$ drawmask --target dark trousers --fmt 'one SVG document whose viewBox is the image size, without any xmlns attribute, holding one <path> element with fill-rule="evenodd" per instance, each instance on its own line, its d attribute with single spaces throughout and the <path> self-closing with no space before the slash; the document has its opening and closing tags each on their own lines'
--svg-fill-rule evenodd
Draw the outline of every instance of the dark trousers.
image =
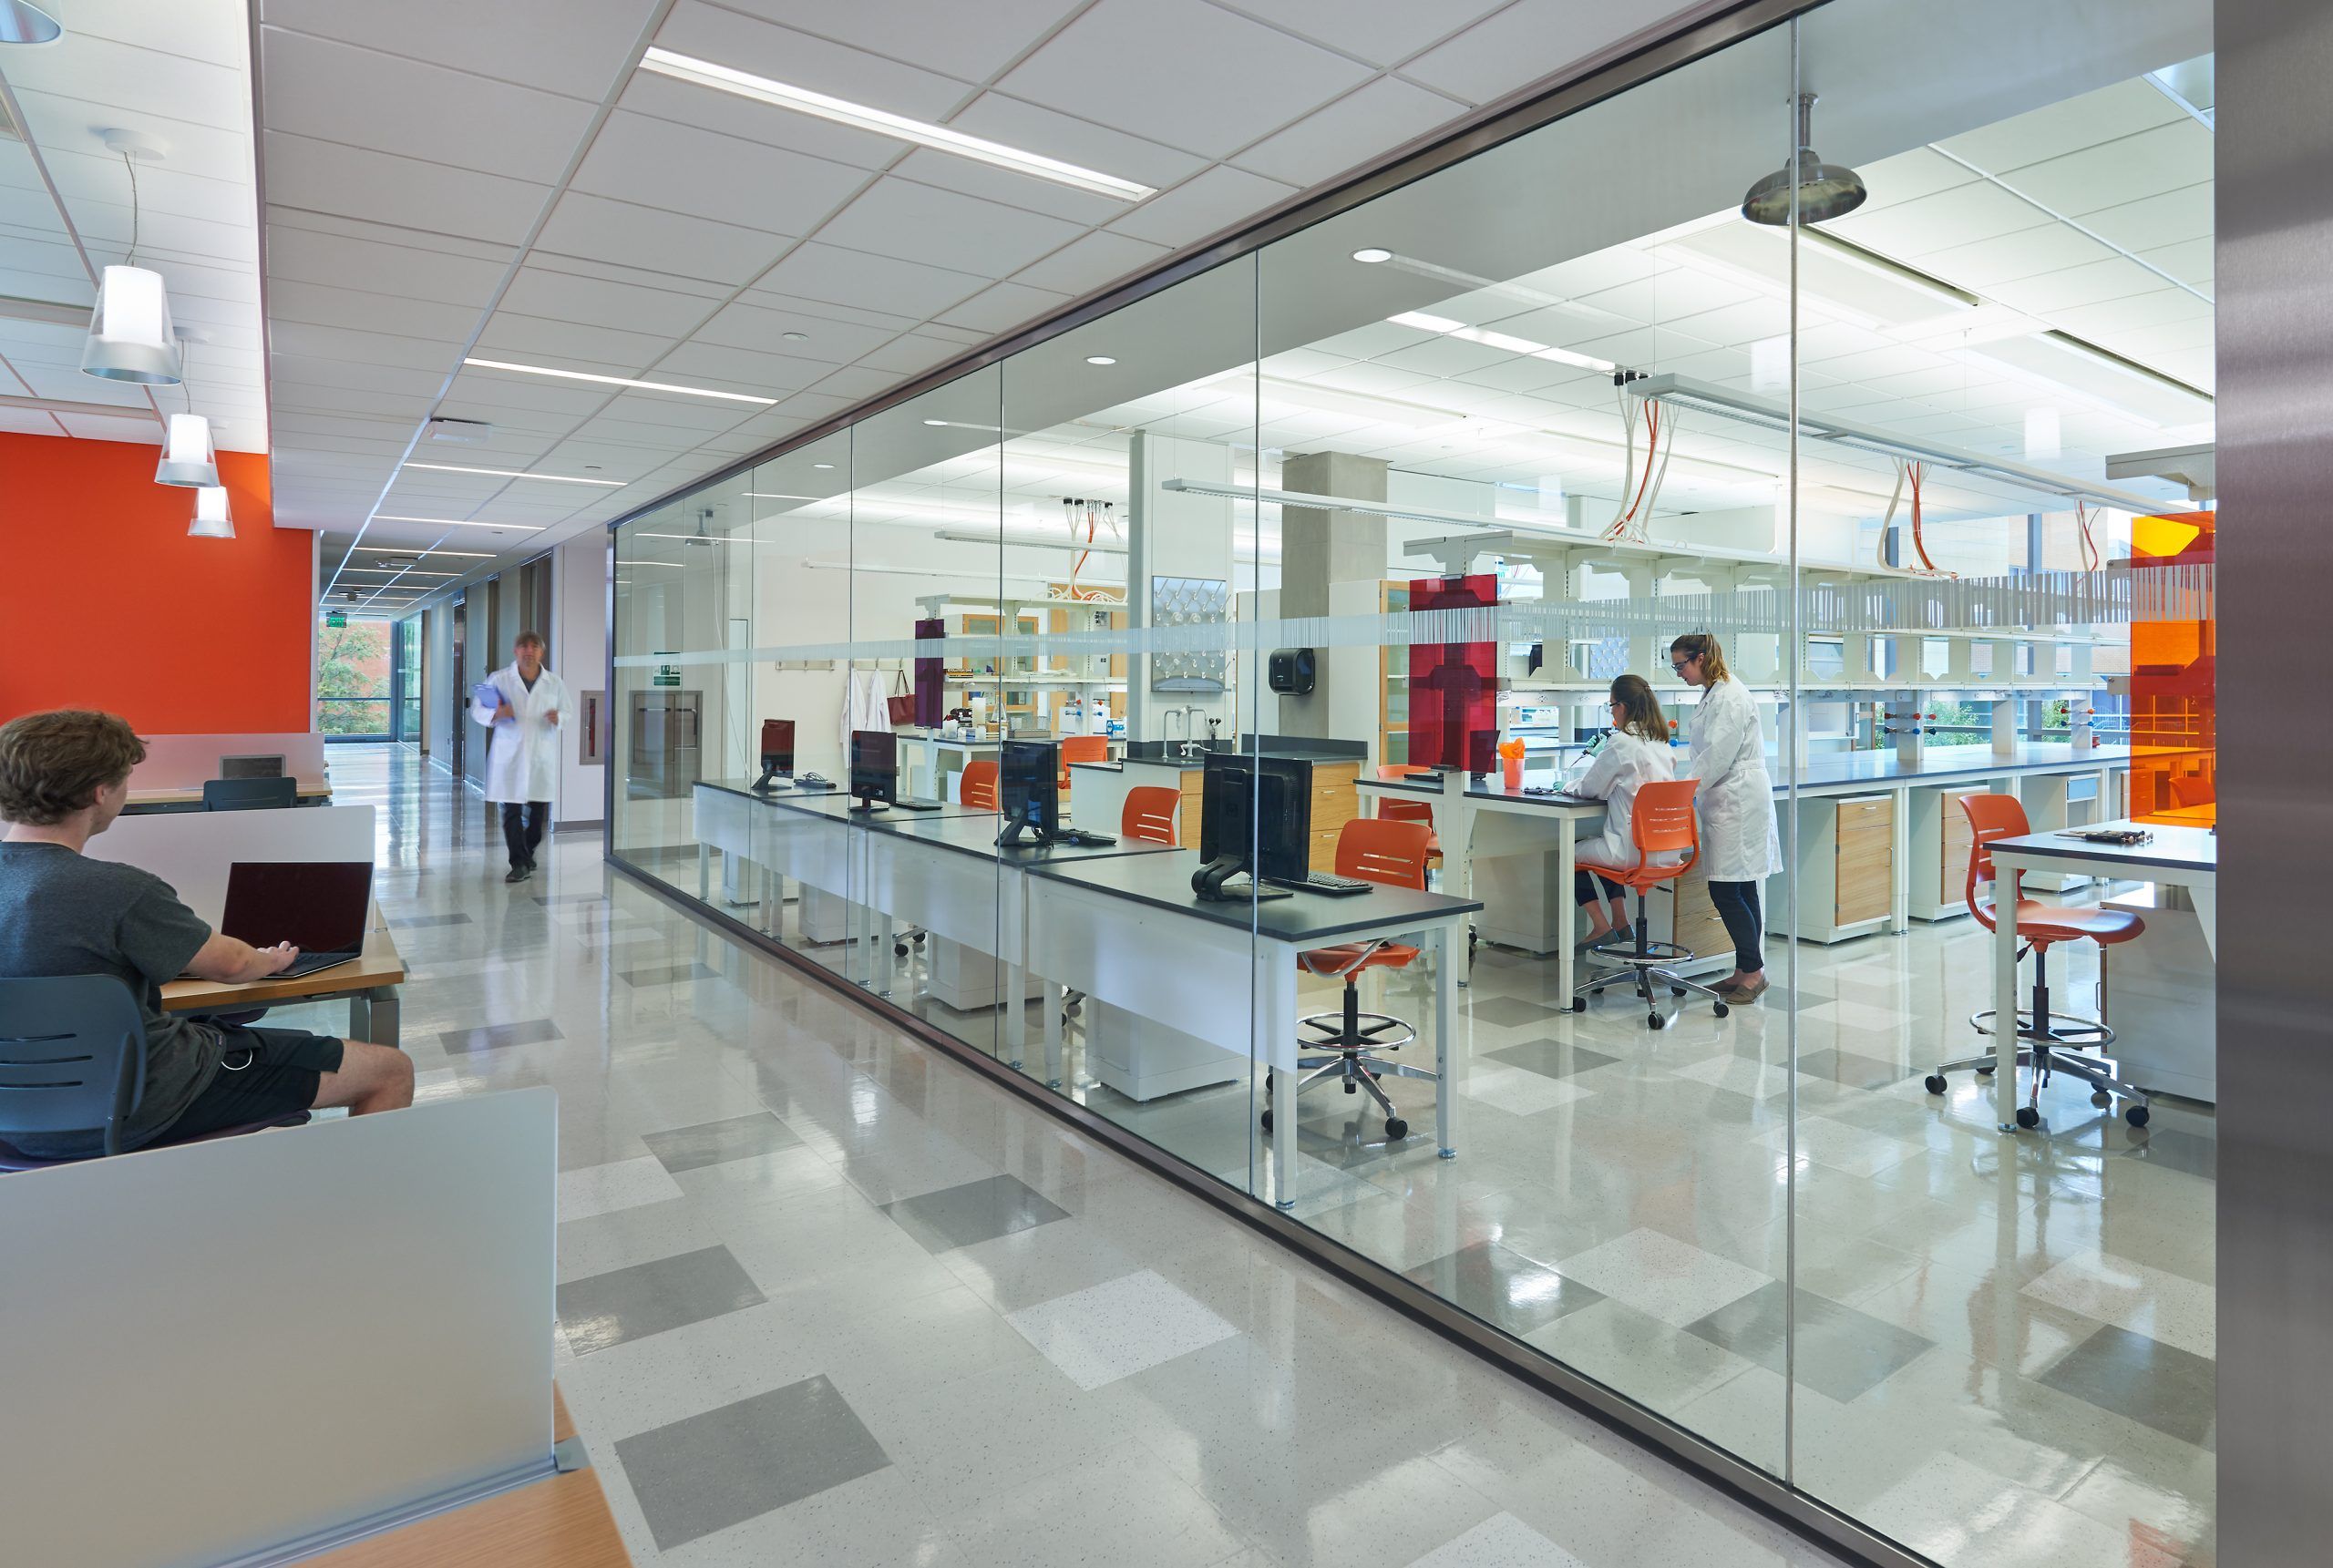
<svg viewBox="0 0 2333 1568">
<path fill-rule="evenodd" d="M 1706 884 L 1711 902 L 1735 946 L 1737 968 L 1743 973 L 1756 973 L 1763 969 L 1760 946 L 1762 922 L 1759 884 L 1755 881 L 1723 881 L 1711 879 Z"/>
<path fill-rule="evenodd" d="M 501 820 L 511 866 L 531 866 L 548 825 L 551 803 L 534 800 L 522 805 L 517 803 L 502 803 Z"/>
<path fill-rule="evenodd" d="M 1575 896 L 1577 904 L 1583 907 L 1597 902 L 1599 896 L 1610 899 L 1623 898 L 1624 889 L 1621 884 L 1584 868 L 1575 868 Z"/>
</svg>

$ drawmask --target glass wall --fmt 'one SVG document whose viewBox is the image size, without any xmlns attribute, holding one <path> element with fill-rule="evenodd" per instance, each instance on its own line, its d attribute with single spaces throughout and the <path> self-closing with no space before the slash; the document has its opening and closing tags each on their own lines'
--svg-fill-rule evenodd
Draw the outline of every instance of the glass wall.
<svg viewBox="0 0 2333 1568">
<path fill-rule="evenodd" d="M 2212 15 L 2203 0 L 2153 0 L 2108 25 L 2074 0 L 1835 0 L 625 522 L 617 528 L 614 856 L 1419 1286 L 1502 1336 L 1926 1558 L 1951 1564 L 2199 1564 L 2214 1555 L 2212 902 L 2192 887 L 2211 860 Z M 2013 874 L 2027 903 L 2001 932 L 1989 889 Z"/>
<path fill-rule="evenodd" d="M 385 740 L 392 734 L 392 623 L 385 619 L 365 620 L 327 616 L 319 618 L 316 632 L 315 729 L 334 740 Z"/>
<path fill-rule="evenodd" d="M 423 671 L 423 632 L 426 612 L 415 614 L 395 623 L 392 678 L 395 708 L 393 739 L 427 747 L 423 724 L 424 682 Z"/>
</svg>

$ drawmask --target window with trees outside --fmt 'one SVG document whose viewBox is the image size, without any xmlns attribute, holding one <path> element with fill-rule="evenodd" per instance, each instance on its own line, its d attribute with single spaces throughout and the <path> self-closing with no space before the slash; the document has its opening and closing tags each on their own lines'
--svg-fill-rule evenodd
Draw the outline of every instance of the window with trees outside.
<svg viewBox="0 0 2333 1568">
<path fill-rule="evenodd" d="M 317 731 L 329 737 L 386 737 L 390 732 L 391 672 L 389 623 L 385 620 L 351 620 L 338 628 L 320 620 L 318 630 L 315 696 Z"/>
</svg>

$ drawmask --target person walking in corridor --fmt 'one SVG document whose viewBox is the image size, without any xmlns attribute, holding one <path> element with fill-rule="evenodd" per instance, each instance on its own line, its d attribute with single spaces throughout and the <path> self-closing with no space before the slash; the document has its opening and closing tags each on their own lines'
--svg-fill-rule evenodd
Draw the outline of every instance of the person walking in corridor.
<svg viewBox="0 0 2333 1568">
<path fill-rule="evenodd" d="M 536 869 L 536 854 L 549 825 L 560 764 L 559 733 L 570 700 L 563 680 L 544 666 L 545 642 L 539 633 L 527 630 L 514 641 L 512 663 L 496 671 L 473 692 L 472 718 L 491 730 L 485 777 L 485 798 L 499 804 L 509 864 L 506 883 L 524 882 Z"/>
</svg>

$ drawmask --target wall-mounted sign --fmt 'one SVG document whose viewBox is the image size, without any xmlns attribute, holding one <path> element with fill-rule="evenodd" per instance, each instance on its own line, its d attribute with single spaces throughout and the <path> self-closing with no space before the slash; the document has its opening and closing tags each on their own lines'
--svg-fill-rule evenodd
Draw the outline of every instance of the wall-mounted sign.
<svg viewBox="0 0 2333 1568">
<path fill-rule="evenodd" d="M 596 765 L 604 764 L 607 733 L 605 694 L 603 691 L 586 691 L 581 693 L 582 722 L 578 761 L 584 765 Z"/>
<path fill-rule="evenodd" d="M 677 664 L 661 663 L 653 668 L 651 686 L 660 688 L 676 688 L 681 684 L 680 670 Z M 661 660 L 676 657 L 673 651 L 659 651 L 653 656 Z"/>
<path fill-rule="evenodd" d="M 344 629 L 347 624 L 346 612 L 334 610 L 327 613 L 325 623 L 328 629 Z"/>
</svg>

